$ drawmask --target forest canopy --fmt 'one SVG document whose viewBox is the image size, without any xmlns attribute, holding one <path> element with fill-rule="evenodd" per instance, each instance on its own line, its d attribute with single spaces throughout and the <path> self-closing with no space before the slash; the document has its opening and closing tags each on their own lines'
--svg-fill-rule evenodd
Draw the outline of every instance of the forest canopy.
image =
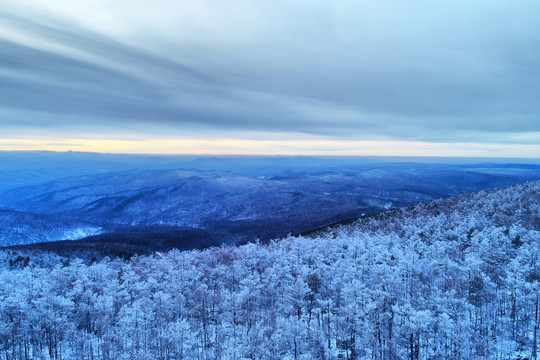
<svg viewBox="0 0 540 360">
<path fill-rule="evenodd" d="M 538 358 L 538 346 L 540 279 L 540 181 L 520 185 L 391 210 L 376 216 L 321 231 L 315 235 L 291 237 L 265 244 L 254 243 L 236 247 L 217 247 L 201 251 L 173 251 L 123 260 L 107 258 L 97 261 L 71 258 L 37 251 L 5 251 L 0 254 L 0 359 L 378 359 L 475 359 Z"/>
</svg>

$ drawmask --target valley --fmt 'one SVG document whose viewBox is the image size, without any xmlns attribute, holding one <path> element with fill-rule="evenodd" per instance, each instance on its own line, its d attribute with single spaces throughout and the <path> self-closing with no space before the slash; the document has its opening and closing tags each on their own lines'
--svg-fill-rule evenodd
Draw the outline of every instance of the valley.
<svg viewBox="0 0 540 360">
<path fill-rule="evenodd" d="M 174 159 L 183 168 L 174 169 L 137 169 L 103 172 L 108 166 L 106 155 L 100 162 L 83 164 L 90 155 L 71 153 L 63 162 L 64 167 L 82 168 L 95 173 L 59 178 L 39 184 L 13 188 L 0 194 L 0 209 L 4 209 L 3 221 L 17 222 L 17 214 L 34 214 L 25 220 L 25 236 L 10 235 L 8 230 L 0 237 L 0 244 L 10 247 L 40 242 L 52 242 L 40 247 L 78 249 L 103 247 L 104 251 L 136 253 L 148 253 L 156 250 L 201 248 L 223 244 L 235 245 L 258 240 L 264 242 L 291 234 L 298 235 L 333 223 L 378 213 L 384 210 L 482 190 L 510 185 L 540 178 L 540 166 L 532 164 L 492 163 L 436 163 L 420 159 L 416 162 L 379 159 L 347 158 L 337 159 L 300 157 L 292 158 L 239 157 L 235 158 L 204 158 L 174 157 L 154 159 L 156 164 L 171 166 Z M 124 158 L 125 166 L 133 166 L 137 156 Z M 143 156 L 139 167 L 147 166 L 148 158 Z M 120 156 L 115 155 L 108 160 L 114 165 Z M 158 233 L 166 241 L 155 241 Z M 35 163 L 27 159 L 29 168 Z M 64 232 L 67 223 L 73 224 Z M 17 165 L 24 169 L 24 161 Z M 51 175 L 47 171 L 43 180 Z"/>
</svg>

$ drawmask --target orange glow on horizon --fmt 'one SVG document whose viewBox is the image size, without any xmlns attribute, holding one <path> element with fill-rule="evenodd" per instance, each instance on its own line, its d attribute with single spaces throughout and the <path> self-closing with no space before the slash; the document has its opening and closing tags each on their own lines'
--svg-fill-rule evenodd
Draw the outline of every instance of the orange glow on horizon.
<svg viewBox="0 0 540 360">
<path fill-rule="evenodd" d="M 154 154 L 189 155 L 193 154 L 208 155 L 300 155 L 323 156 L 437 156 L 460 157 L 504 157 L 537 158 L 540 153 L 540 144 L 448 143 L 419 142 L 415 141 L 383 141 L 316 139 L 284 140 L 255 140 L 226 138 L 218 139 L 171 139 L 127 140 L 97 139 L 75 139 L 0 139 L 0 150 L 68 151 L 133 154 Z"/>
</svg>

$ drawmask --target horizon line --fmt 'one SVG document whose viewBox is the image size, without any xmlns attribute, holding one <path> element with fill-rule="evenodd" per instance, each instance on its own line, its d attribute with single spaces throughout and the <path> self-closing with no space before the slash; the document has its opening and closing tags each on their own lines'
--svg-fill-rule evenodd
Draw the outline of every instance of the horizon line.
<svg viewBox="0 0 540 360">
<path fill-rule="evenodd" d="M 405 159 L 460 160 L 497 160 L 501 161 L 506 160 L 531 161 L 536 161 L 540 164 L 540 157 L 535 157 L 495 156 L 457 155 L 450 156 L 436 155 L 364 155 L 328 154 L 324 153 L 316 154 L 307 154 L 303 153 L 293 154 L 285 154 L 277 153 L 273 154 L 265 153 L 179 153 L 125 152 L 98 151 L 78 150 L 62 150 L 40 149 L 0 149 L 0 153 L 41 153 L 64 154 L 83 154 L 121 156 L 139 156 L 143 157 L 148 156 L 178 157 L 235 158 L 323 158 L 333 159 L 331 158 L 344 159 L 348 158 L 353 159 Z"/>
</svg>

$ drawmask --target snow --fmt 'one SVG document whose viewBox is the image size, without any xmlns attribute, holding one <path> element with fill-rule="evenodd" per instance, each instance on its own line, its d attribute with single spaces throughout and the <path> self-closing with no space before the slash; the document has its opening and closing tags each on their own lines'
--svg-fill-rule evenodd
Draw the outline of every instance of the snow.
<svg viewBox="0 0 540 360">
<path fill-rule="evenodd" d="M 540 181 L 512 187 L 396 209 L 346 225 L 328 229 L 313 237 L 290 237 L 270 243 L 182 252 L 174 250 L 150 256 L 92 261 L 36 252 L 0 252 L 0 358 L 23 359 L 25 348 L 31 358 L 48 357 L 49 351 L 63 359 L 385 359 L 506 359 L 538 356 L 538 312 L 540 293 L 540 219 L 537 211 L 540 200 Z"/>
</svg>

